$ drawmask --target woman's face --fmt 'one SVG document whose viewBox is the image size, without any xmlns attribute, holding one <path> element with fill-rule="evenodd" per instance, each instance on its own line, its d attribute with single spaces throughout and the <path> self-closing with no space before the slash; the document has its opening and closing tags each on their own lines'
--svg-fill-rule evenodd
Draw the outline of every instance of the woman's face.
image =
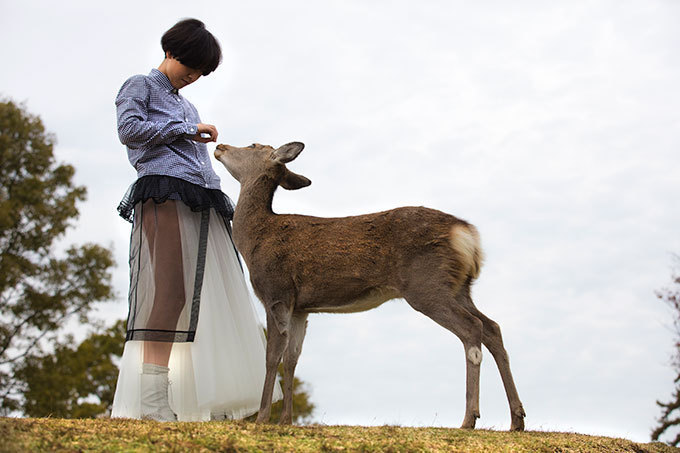
<svg viewBox="0 0 680 453">
<path fill-rule="evenodd" d="M 180 89 L 196 81 L 202 74 L 201 70 L 190 68 L 184 65 L 178 60 L 173 57 L 168 52 L 165 64 L 165 71 L 163 71 L 168 78 L 172 86 L 177 89 Z"/>
</svg>

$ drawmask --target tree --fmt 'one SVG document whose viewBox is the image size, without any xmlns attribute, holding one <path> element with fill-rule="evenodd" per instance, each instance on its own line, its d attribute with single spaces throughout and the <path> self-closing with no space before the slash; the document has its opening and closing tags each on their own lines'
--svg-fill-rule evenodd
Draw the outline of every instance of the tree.
<svg viewBox="0 0 680 453">
<path fill-rule="evenodd" d="M 657 292 L 657 297 L 666 303 L 672 308 L 673 312 L 674 327 L 676 336 L 675 345 L 675 351 L 672 363 L 677 373 L 675 380 L 675 387 L 671 401 L 667 403 L 657 401 L 657 405 L 661 408 L 662 414 L 657 421 L 658 425 L 652 433 L 652 440 L 658 441 L 663 434 L 669 434 L 669 429 L 680 427 L 680 274 L 675 273 L 672 278 L 673 286 Z M 680 446 L 680 432 L 671 440 L 667 441 L 668 445 L 676 446 Z M 680 257 L 675 258 L 680 262 Z"/>
<path fill-rule="evenodd" d="M 58 346 L 54 352 L 29 357 L 16 369 L 17 377 L 22 383 L 23 400 L 21 409 L 27 416 L 38 417 L 53 416 L 63 418 L 92 418 L 110 413 L 118 375 L 118 367 L 114 360 L 122 355 L 126 332 L 125 321 L 121 320 L 103 333 L 92 333 L 76 348 L 67 342 Z"/>
<path fill-rule="evenodd" d="M 59 334 L 68 321 L 77 317 L 82 322 L 89 322 L 90 312 L 96 302 L 110 300 L 114 297 L 110 271 L 114 263 L 111 251 L 96 244 L 69 247 L 61 257 L 54 256 L 55 243 L 78 216 L 76 203 L 85 199 L 86 188 L 73 185 L 74 168 L 70 165 L 56 163 L 53 151 L 55 137 L 47 133 L 39 117 L 29 114 L 24 107 L 13 102 L 0 100 L 0 414 L 8 414 L 21 408 L 21 382 L 17 373 L 27 361 L 39 357 L 46 345 L 51 344 L 55 351 L 59 349 Z"/>
</svg>

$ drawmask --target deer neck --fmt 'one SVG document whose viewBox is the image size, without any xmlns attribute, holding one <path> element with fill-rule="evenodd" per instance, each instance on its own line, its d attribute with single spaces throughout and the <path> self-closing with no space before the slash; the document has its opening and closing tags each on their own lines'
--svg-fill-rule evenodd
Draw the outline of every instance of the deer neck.
<svg viewBox="0 0 680 453">
<path fill-rule="evenodd" d="M 278 185 L 274 179 L 267 175 L 263 175 L 253 180 L 244 182 L 241 188 L 233 219 L 235 232 L 238 231 L 249 232 L 260 227 L 267 218 L 274 215 L 272 208 L 272 204 L 274 192 Z"/>
</svg>

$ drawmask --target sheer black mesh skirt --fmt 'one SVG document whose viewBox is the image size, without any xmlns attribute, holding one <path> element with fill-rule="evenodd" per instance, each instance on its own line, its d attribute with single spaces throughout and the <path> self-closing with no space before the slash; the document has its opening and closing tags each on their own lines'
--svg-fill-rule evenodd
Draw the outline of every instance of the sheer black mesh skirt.
<svg viewBox="0 0 680 453">
<path fill-rule="evenodd" d="M 194 341 L 198 319 L 206 262 L 206 254 L 211 213 L 221 221 L 223 229 L 230 233 L 229 221 L 233 214 L 233 205 L 228 197 L 219 190 L 206 189 L 177 178 L 165 176 L 148 176 L 139 179 L 131 186 L 118 209 L 122 217 L 133 221 L 129 258 L 130 270 L 129 310 L 126 340 L 138 340 L 172 342 L 189 342 Z"/>
</svg>

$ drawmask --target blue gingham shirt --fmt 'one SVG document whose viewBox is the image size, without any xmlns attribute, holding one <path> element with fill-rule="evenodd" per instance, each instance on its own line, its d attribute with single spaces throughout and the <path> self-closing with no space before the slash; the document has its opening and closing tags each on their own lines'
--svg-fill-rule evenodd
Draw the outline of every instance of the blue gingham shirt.
<svg viewBox="0 0 680 453">
<path fill-rule="evenodd" d="M 206 144 L 194 141 L 189 138 L 197 133 L 197 124 L 201 122 L 199 115 L 194 106 L 173 88 L 167 76 L 157 69 L 152 69 L 148 76 L 136 75 L 129 78 L 122 86 L 116 98 L 118 133 L 120 141 L 127 147 L 128 158 L 140 178 L 149 175 L 165 175 L 182 179 L 209 189 L 220 189 L 220 179 L 213 170 Z"/>
</svg>

